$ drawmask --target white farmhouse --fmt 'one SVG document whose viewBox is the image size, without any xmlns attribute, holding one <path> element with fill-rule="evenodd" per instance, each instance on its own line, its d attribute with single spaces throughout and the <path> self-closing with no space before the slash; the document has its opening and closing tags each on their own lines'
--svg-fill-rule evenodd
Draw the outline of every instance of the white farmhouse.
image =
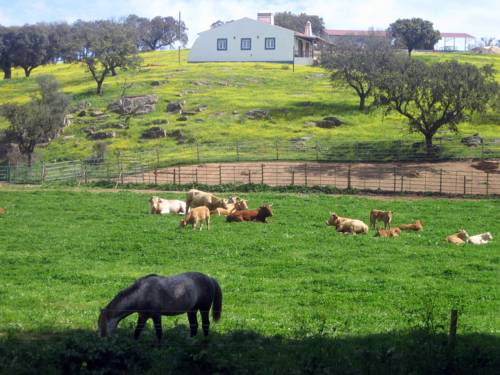
<svg viewBox="0 0 500 375">
<path fill-rule="evenodd" d="M 314 61 L 314 44 L 322 41 L 321 39 L 313 35 L 310 22 L 307 22 L 304 33 L 299 33 L 273 24 L 273 17 L 271 13 L 259 13 L 257 20 L 245 18 L 230 22 L 200 33 L 189 52 L 188 61 L 193 63 L 200 62 L 270 62 L 291 63 L 307 65 L 312 65 Z"/>
</svg>

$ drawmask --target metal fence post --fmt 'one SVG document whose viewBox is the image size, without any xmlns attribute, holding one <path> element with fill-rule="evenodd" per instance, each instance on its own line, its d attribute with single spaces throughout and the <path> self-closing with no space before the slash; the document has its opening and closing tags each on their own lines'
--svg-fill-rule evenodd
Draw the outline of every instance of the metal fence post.
<svg viewBox="0 0 500 375">
<path fill-rule="evenodd" d="M 197 163 L 200 163 L 200 155 L 199 148 L 199 144 L 200 143 L 196 142 L 196 151 L 197 159 Z"/>
<path fill-rule="evenodd" d="M 348 169 L 347 180 L 348 184 L 347 188 L 350 190 L 352 189 L 351 178 L 351 164 L 348 165 Z"/>
<path fill-rule="evenodd" d="M 443 171 L 444 170 L 440 169 L 439 182 L 439 192 L 441 195 L 442 191 L 442 181 Z"/>
<path fill-rule="evenodd" d="M 396 185 L 397 169 L 398 168 L 394 167 L 393 172 L 393 179 L 394 177 L 393 186 L 393 191 L 396 192 Z"/>
<path fill-rule="evenodd" d="M 222 185 L 222 168 L 220 164 L 219 167 L 219 185 Z"/>
<path fill-rule="evenodd" d="M 486 173 L 486 195 L 489 195 L 489 173 Z"/>
<path fill-rule="evenodd" d="M 275 141 L 275 146 L 276 156 L 276 160 L 279 160 L 279 148 L 278 141 Z"/>
<path fill-rule="evenodd" d="M 466 192 L 466 175 L 464 175 L 463 178 L 463 193 L 465 196 Z"/>
<path fill-rule="evenodd" d="M 43 184 L 45 180 L 45 163 L 46 162 L 42 161 L 41 170 L 41 183 Z"/>
<path fill-rule="evenodd" d="M 308 173 L 307 163 L 305 163 L 304 166 L 305 183 L 306 188 L 308 185 L 308 176 L 307 171 Z"/>
<path fill-rule="evenodd" d="M 263 186 L 264 182 L 264 164 L 261 164 L 261 183 Z"/>
<path fill-rule="evenodd" d="M 240 159 L 240 147 L 239 142 L 236 142 L 236 152 L 237 160 L 239 163 Z"/>
</svg>

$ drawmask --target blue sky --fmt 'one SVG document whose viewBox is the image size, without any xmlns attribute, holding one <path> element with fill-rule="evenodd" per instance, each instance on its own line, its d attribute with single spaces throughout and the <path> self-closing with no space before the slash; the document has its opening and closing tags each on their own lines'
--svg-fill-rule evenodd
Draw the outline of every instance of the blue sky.
<svg viewBox="0 0 500 375">
<path fill-rule="evenodd" d="M 432 21 L 437 29 L 443 32 L 466 32 L 477 37 L 492 36 L 500 39 L 500 0 L 440 0 L 405 0 L 320 0 L 298 1 L 274 0 L 231 1 L 225 0 L 100 0 L 0 0 L 0 25 L 18 25 L 26 23 L 65 21 L 118 18 L 131 14 L 148 17 L 161 16 L 176 16 L 180 10 L 189 30 L 190 45 L 196 37 L 197 33 L 209 28 L 210 24 L 219 19 L 226 20 L 248 17 L 255 18 L 257 11 L 267 10 L 275 12 L 286 10 L 320 15 L 325 21 L 327 28 L 338 29 L 384 29 L 392 22 L 398 18 L 420 17 Z"/>
</svg>

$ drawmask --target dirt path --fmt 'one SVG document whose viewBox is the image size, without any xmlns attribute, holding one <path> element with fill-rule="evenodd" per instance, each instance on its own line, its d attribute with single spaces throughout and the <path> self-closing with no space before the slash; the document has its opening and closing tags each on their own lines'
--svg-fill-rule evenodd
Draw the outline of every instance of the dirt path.
<svg viewBox="0 0 500 375">
<path fill-rule="evenodd" d="M 429 192 L 451 194 L 500 194 L 500 170 L 498 161 L 455 161 L 451 162 L 425 163 L 336 163 L 270 162 L 216 163 L 166 168 L 151 172 L 146 172 L 122 177 L 124 183 L 172 184 L 187 184 L 196 182 L 209 185 L 228 184 L 262 183 L 273 186 L 297 185 L 314 186 L 324 186 L 329 185 L 344 189 L 350 187 L 356 189 L 390 192 L 411 192 L 418 193 Z"/>
</svg>

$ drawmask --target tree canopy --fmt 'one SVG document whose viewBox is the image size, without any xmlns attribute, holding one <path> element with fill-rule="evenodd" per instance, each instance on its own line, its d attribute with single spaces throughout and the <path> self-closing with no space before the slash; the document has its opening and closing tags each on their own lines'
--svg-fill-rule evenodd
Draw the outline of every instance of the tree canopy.
<svg viewBox="0 0 500 375">
<path fill-rule="evenodd" d="M 325 27 L 324 22 L 322 18 L 316 15 L 308 15 L 304 13 L 294 14 L 288 11 L 283 12 L 279 12 L 274 15 L 274 23 L 279 26 L 303 33 L 304 32 L 307 21 L 311 21 L 312 30 L 313 34 L 319 36 L 324 33 Z"/>
<path fill-rule="evenodd" d="M 359 97 L 359 109 L 364 111 L 365 107 L 366 99 L 373 96 L 377 79 L 387 65 L 388 61 L 392 58 L 394 52 L 386 39 L 373 35 L 366 39 L 364 43 L 360 43 L 350 40 L 341 41 L 337 42 L 327 50 L 323 51 L 323 55 L 321 60 L 324 67 L 332 71 L 331 78 L 334 84 L 348 87 L 353 89 Z"/>
<path fill-rule="evenodd" d="M 410 56 L 414 49 L 433 49 L 435 44 L 441 39 L 439 31 L 433 29 L 433 24 L 429 21 L 427 21 L 420 18 L 413 18 L 411 19 L 399 19 L 389 26 L 388 32 L 395 40 L 396 46 L 403 47 L 407 49 Z"/>
<path fill-rule="evenodd" d="M 134 30 L 138 48 L 143 51 L 152 50 L 156 50 L 165 47 L 172 47 L 174 43 L 179 42 L 184 46 L 188 43 L 187 28 L 183 21 L 180 22 L 176 19 L 172 17 L 162 17 L 158 16 L 151 19 L 135 16 L 137 15 L 129 15 L 125 20 L 125 24 L 132 28 Z"/>
<path fill-rule="evenodd" d="M 79 21 L 73 25 L 73 32 L 75 36 L 74 47 L 70 49 L 72 55 L 68 57 L 69 61 L 83 63 L 91 74 L 97 85 L 97 94 L 102 96 L 103 90 L 103 81 L 111 74 L 115 74 L 115 69 L 119 68 L 124 69 L 134 68 L 138 65 L 140 61 L 132 30 L 124 25 L 110 21 L 95 21 L 91 22 Z"/>
<path fill-rule="evenodd" d="M 446 127 L 455 132 L 459 123 L 465 120 L 474 113 L 481 113 L 485 111 L 489 103 L 498 96 L 499 86 L 494 77 L 494 71 L 491 65 L 479 68 L 471 64 L 465 64 L 454 61 L 430 64 L 420 61 L 400 57 L 392 59 L 389 68 L 377 82 L 377 91 L 378 101 L 390 111 L 395 111 L 407 118 L 410 131 L 420 132 L 424 135 L 428 154 L 432 153 L 434 136 L 439 129 Z"/>
<path fill-rule="evenodd" d="M 62 92 L 56 79 L 51 76 L 41 76 L 37 79 L 39 87 L 39 95 L 32 98 L 30 103 L 23 105 L 15 105 L 9 104 L 1 107 L 1 114 L 6 117 L 10 124 L 6 132 L 7 139 L 12 142 L 18 144 L 20 152 L 28 158 L 28 163 L 31 167 L 32 161 L 32 155 L 37 144 L 48 141 L 56 136 L 59 131 L 64 127 L 66 119 L 66 114 L 69 107 L 69 98 Z"/>
</svg>

